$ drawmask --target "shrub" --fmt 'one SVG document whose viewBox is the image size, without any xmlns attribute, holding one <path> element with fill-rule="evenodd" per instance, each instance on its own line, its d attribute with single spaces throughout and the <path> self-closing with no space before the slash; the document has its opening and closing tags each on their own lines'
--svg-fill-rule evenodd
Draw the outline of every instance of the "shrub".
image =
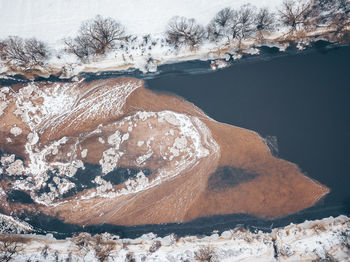
<svg viewBox="0 0 350 262">
<path fill-rule="evenodd" d="M 238 21 L 239 25 L 238 29 L 238 34 L 237 36 L 239 40 L 246 39 L 250 37 L 256 32 L 256 28 L 254 27 L 254 23 L 255 13 L 254 8 L 250 5 L 243 5 L 238 12 Z"/>
<path fill-rule="evenodd" d="M 215 249 L 210 246 L 206 246 L 201 248 L 196 252 L 195 253 L 195 258 L 197 261 L 204 262 L 214 262 L 218 261 Z"/>
<path fill-rule="evenodd" d="M 149 250 L 152 254 L 153 253 L 157 251 L 161 246 L 161 242 L 157 240 L 158 241 L 153 242 Z"/>
<path fill-rule="evenodd" d="M 125 258 L 125 262 L 136 262 L 136 258 L 135 260 L 134 255 L 132 252 L 128 252 L 130 253 L 127 253 Z"/>
</svg>

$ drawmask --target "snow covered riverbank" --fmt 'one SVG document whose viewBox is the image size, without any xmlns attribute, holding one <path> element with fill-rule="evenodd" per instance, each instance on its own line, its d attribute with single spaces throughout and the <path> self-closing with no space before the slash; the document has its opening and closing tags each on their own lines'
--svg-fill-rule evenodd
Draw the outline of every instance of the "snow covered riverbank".
<svg viewBox="0 0 350 262">
<path fill-rule="evenodd" d="M 17 0 L 12 2 L 0 0 L 0 8 L 3 12 L 0 18 L 0 40 L 10 36 L 18 36 L 24 38 L 34 37 L 48 44 L 50 55 L 45 65 L 35 70 L 21 70 L 2 61 L 0 73 L 15 74 L 22 74 L 30 78 L 36 75 L 42 76 L 57 75 L 63 78 L 69 78 L 83 72 L 120 71 L 128 69 L 138 69 L 144 73 L 157 71 L 157 67 L 161 65 L 192 60 L 220 60 L 213 63 L 212 68 L 215 69 L 230 65 L 223 60 L 240 59 L 244 53 L 258 53 L 257 47 L 262 44 L 256 37 L 250 37 L 246 39 L 227 42 L 227 38 L 216 41 L 205 41 L 194 48 L 186 47 L 176 49 L 167 42 L 165 34 L 169 20 L 175 16 L 182 16 L 188 18 L 194 18 L 199 25 L 206 27 L 218 11 L 227 7 L 237 10 L 243 5 L 250 4 L 252 9 L 256 11 L 260 8 L 266 7 L 277 15 L 282 5 L 283 0 L 267 0 L 263 1 L 251 0 L 189 1 L 185 0 L 177 1 L 118 1 L 103 0 L 98 2 L 94 1 L 36 1 L 35 3 Z M 121 23 L 126 29 L 126 34 L 130 36 L 127 44 L 122 44 L 110 52 L 90 58 L 88 61 L 81 61 L 71 53 L 67 53 L 65 40 L 76 37 L 82 22 L 92 18 L 97 15 L 112 18 Z M 264 36 L 264 45 L 275 46 L 282 50 L 286 49 L 289 40 L 295 40 L 301 49 L 311 41 L 321 39 L 330 40 L 327 35 L 330 28 L 321 27 L 313 30 L 302 30 L 297 38 L 286 38 L 290 29 L 280 24 L 274 32 L 270 32 Z"/>
<path fill-rule="evenodd" d="M 344 215 L 335 218 L 331 217 L 314 221 L 307 221 L 296 225 L 292 224 L 283 228 L 273 229 L 271 233 L 253 232 L 238 228 L 218 234 L 214 233 L 210 236 L 203 237 L 191 236 L 181 238 L 171 235 L 161 238 L 151 233 L 142 236 L 136 239 L 121 239 L 117 236 L 106 234 L 92 236 L 86 233 L 82 233 L 76 236 L 62 240 L 57 240 L 50 235 L 43 236 L 37 235 L 12 235 L 12 239 L 1 234 L 0 249 L 2 241 L 13 245 L 17 242 L 18 248 L 12 257 L 14 261 L 63 261 L 67 259 L 71 261 L 196 261 L 211 256 L 213 261 L 267 261 L 313 261 L 317 259 L 327 259 L 327 261 L 349 261 L 350 249 L 350 219 Z M 3 250 L 0 256 L 10 255 Z"/>
<path fill-rule="evenodd" d="M 179 1 L 161 1 L 157 0 L 145 1 L 117 1 L 105 0 L 97 2 L 92 0 L 84 1 L 39 1 L 31 2 L 18 0 L 9 2 L 1 0 L 0 5 L 2 12 L 0 19 L 0 39 L 15 35 L 26 38 L 35 37 L 48 43 L 52 53 L 47 67 L 40 74 L 49 74 L 62 73 L 66 78 L 81 72 L 116 71 L 134 67 L 143 71 L 155 71 L 158 64 L 171 63 L 177 61 L 204 58 L 213 50 L 218 50 L 214 45 L 206 45 L 195 51 L 185 50 L 176 53 L 168 46 L 161 43 L 168 21 L 174 16 L 193 17 L 199 23 L 206 25 L 220 9 L 227 7 L 238 8 L 243 4 L 247 4 L 248 0 L 192 1 L 183 0 Z M 127 32 L 137 38 L 129 48 L 129 52 L 112 52 L 105 56 L 96 58 L 88 63 L 81 63 L 72 55 L 63 54 L 62 50 L 65 46 L 64 39 L 71 37 L 75 37 L 82 22 L 98 15 L 115 19 L 126 26 Z M 258 7 L 267 7 L 274 9 L 283 1 L 279 0 L 261 1 L 253 0 L 248 2 Z M 148 43 L 142 43 L 146 35 L 151 36 Z M 0 71 L 11 73 L 11 69 L 3 67 Z M 153 60 L 150 64 L 149 59 Z"/>
</svg>

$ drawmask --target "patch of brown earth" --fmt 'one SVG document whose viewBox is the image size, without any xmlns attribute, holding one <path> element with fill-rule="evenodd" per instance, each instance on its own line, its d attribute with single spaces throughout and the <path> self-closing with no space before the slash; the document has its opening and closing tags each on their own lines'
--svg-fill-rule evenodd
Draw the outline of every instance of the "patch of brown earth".
<svg viewBox="0 0 350 262">
<path fill-rule="evenodd" d="M 296 165 L 273 156 L 261 137 L 256 132 L 221 123 L 209 118 L 197 107 L 181 98 L 163 94 L 158 94 L 144 88 L 141 80 L 126 78 L 88 82 L 71 83 L 67 92 L 73 100 L 68 108 L 47 113 L 47 108 L 40 113 L 41 120 L 39 124 L 27 123 L 13 113 L 16 109 L 15 98 L 11 100 L 0 119 L 0 139 L 1 149 L 30 159 L 24 146 L 29 133 L 34 132 L 40 134 L 36 150 L 42 150 L 47 146 L 66 136 L 67 142 L 61 145 L 56 153 L 48 154 L 45 158 L 48 163 L 81 160 L 88 163 L 99 164 L 107 164 L 101 170 L 111 171 L 115 167 L 141 168 L 153 170 L 148 182 L 152 184 L 115 194 L 119 190 L 129 188 L 126 184 L 113 186 L 113 194 L 102 196 L 97 188 L 85 190 L 72 197 L 52 201 L 53 205 L 36 204 L 36 210 L 52 216 L 57 216 L 66 222 L 83 225 L 105 223 L 124 225 L 147 224 L 188 221 L 198 217 L 222 214 L 245 213 L 267 218 L 272 218 L 293 213 L 312 206 L 322 197 L 329 192 L 328 188 L 302 174 Z M 176 116 L 189 125 L 191 132 L 184 133 L 185 128 L 176 122 Z M 14 125 L 22 129 L 21 135 L 13 136 L 10 131 Z M 56 84 L 40 83 L 42 90 L 52 90 Z M 201 136 L 198 142 L 194 137 L 193 129 Z M 136 86 L 136 89 L 122 89 L 126 85 Z M 15 209 L 15 205 L 7 204 Z M 8 142 L 9 136 L 13 142 Z M 120 103 L 124 98 L 125 104 Z M 20 205 L 21 209 L 26 205 Z"/>
</svg>

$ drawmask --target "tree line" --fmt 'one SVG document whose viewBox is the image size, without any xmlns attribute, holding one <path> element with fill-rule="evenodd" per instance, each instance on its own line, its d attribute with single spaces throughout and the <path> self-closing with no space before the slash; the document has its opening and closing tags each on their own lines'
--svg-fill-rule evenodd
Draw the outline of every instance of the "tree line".
<svg viewBox="0 0 350 262">
<path fill-rule="evenodd" d="M 285 36 L 295 36 L 298 32 L 325 28 L 332 29 L 335 36 L 341 38 L 350 26 L 350 0 L 285 0 L 275 13 L 267 8 L 258 9 L 248 4 L 242 6 L 238 9 L 226 8 L 220 10 L 206 26 L 198 24 L 195 19 L 175 16 L 168 22 L 165 32 L 165 38 L 161 41 L 177 49 L 184 47 L 194 49 L 198 47 L 204 42 L 220 43 L 224 41 L 228 44 L 236 43 L 239 49 L 243 40 L 251 40 L 264 42 L 266 36 L 283 28 L 289 28 Z M 81 61 L 86 62 L 92 57 L 105 54 L 113 50 L 128 50 L 127 46 L 138 38 L 127 33 L 125 27 L 114 19 L 97 16 L 82 23 L 76 37 L 64 39 L 65 47 L 65 52 L 73 54 Z M 0 57 L 6 64 L 28 69 L 45 65 L 50 56 L 50 52 L 47 44 L 34 38 L 24 39 L 17 36 L 10 36 L 0 42 Z M 142 45 L 150 41 L 150 34 L 143 37 Z"/>
</svg>

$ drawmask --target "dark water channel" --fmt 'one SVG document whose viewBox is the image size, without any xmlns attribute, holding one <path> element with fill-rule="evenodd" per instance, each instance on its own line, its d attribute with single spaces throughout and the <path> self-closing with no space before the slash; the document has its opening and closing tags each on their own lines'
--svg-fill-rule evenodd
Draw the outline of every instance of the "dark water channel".
<svg viewBox="0 0 350 262">
<path fill-rule="evenodd" d="M 332 192 L 310 212 L 318 210 L 319 217 L 342 214 L 349 214 L 350 210 L 350 47 L 339 47 L 332 49 L 319 49 L 315 48 L 309 52 L 280 57 L 266 61 L 258 61 L 237 64 L 212 74 L 190 75 L 185 73 L 152 79 L 147 82 L 149 89 L 176 94 L 183 97 L 205 111 L 208 115 L 216 120 L 256 131 L 264 137 L 272 136 L 277 138 L 278 146 L 278 156 L 286 160 L 296 163 L 304 173 L 329 187 Z M 309 218 L 308 215 L 302 214 L 302 218 Z"/>
</svg>

